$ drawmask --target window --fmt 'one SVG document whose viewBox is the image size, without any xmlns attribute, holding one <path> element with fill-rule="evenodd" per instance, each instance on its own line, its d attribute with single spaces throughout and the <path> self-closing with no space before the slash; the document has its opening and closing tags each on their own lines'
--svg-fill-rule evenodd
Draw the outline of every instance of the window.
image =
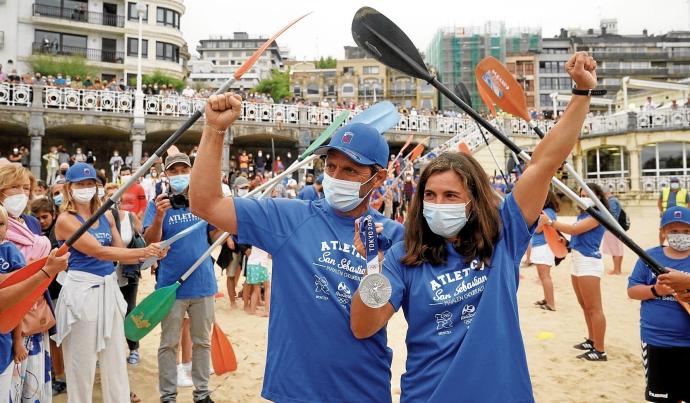
<svg viewBox="0 0 690 403">
<path fill-rule="evenodd" d="M 307 87 L 307 95 L 318 95 L 319 93 L 319 86 L 316 84 L 309 84 Z"/>
<path fill-rule="evenodd" d="M 602 147 L 592 150 L 587 151 L 586 159 L 587 178 L 593 178 L 622 177 L 629 175 L 629 170 L 628 161 L 629 155 L 622 147 L 614 146 Z"/>
<path fill-rule="evenodd" d="M 180 28 L 180 14 L 173 10 L 161 7 L 157 7 L 157 24 L 167 26 L 171 26 L 178 29 Z"/>
<path fill-rule="evenodd" d="M 175 45 L 163 42 L 156 42 L 156 60 L 164 60 L 171 61 L 177 63 L 179 62 L 179 47 Z"/>
<path fill-rule="evenodd" d="M 129 37 L 131 38 L 127 38 L 127 55 L 137 57 L 138 55 L 138 42 L 139 44 L 138 38 L 133 38 Z M 142 39 L 142 58 L 148 58 L 148 39 Z"/>
<path fill-rule="evenodd" d="M 39 30 L 35 30 L 34 35 L 34 45 L 35 49 L 40 49 L 40 52 L 45 53 L 51 53 L 65 55 L 81 55 L 85 57 L 87 56 L 87 37 L 85 36 L 69 34 L 57 32 Z"/>
<path fill-rule="evenodd" d="M 303 96 L 302 95 L 301 88 L 302 87 L 296 86 L 293 87 L 293 92 L 294 96 L 299 97 Z"/>
<path fill-rule="evenodd" d="M 138 18 L 137 3 L 133 2 L 129 2 L 128 5 L 128 20 L 131 20 L 138 21 Z M 149 7 L 147 3 L 146 8 L 146 10 L 143 16 L 143 20 L 144 22 L 148 22 Z"/>
<path fill-rule="evenodd" d="M 377 66 L 364 66 L 363 69 L 363 74 L 372 75 L 379 74 L 379 67 Z"/>
<path fill-rule="evenodd" d="M 648 176 L 687 175 L 690 170 L 690 143 L 666 142 L 665 143 L 651 144 L 643 147 L 641 153 L 642 176 Z"/>
<path fill-rule="evenodd" d="M 354 92 L 354 86 L 350 84 L 346 84 L 342 86 L 342 93 L 345 94 L 353 94 Z"/>
<path fill-rule="evenodd" d="M 343 74 L 354 74 L 354 67 L 350 66 L 346 67 L 343 67 Z"/>
</svg>

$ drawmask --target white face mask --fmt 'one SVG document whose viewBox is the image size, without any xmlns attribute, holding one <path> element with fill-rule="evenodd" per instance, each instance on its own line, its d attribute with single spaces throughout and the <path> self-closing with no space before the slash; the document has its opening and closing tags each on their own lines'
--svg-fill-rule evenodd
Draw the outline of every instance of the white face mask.
<svg viewBox="0 0 690 403">
<path fill-rule="evenodd" d="M 16 218 L 20 216 L 25 210 L 28 202 L 28 196 L 22 193 L 6 197 L 2 204 L 5 208 L 10 216 Z"/>
<path fill-rule="evenodd" d="M 237 188 L 237 193 L 236 191 L 237 197 L 243 197 L 247 195 L 249 191 L 249 189 L 247 188 Z"/>
<path fill-rule="evenodd" d="M 103 197 L 105 194 L 104 188 L 99 187 L 97 190 L 97 193 L 99 198 L 103 198 Z"/>
<path fill-rule="evenodd" d="M 121 182 L 124 183 L 128 182 L 131 177 L 131 175 L 125 175 L 120 177 Z"/>
<path fill-rule="evenodd" d="M 77 189 L 72 189 L 71 193 L 74 200 L 79 203 L 85 204 L 90 202 L 97 191 L 95 187 L 91 187 L 87 188 Z"/>
<path fill-rule="evenodd" d="M 451 238 L 456 236 L 466 224 L 467 220 L 466 213 L 466 206 L 470 203 L 448 204 L 437 204 L 424 201 L 423 206 L 423 214 L 431 231 L 444 238 Z"/>
<path fill-rule="evenodd" d="M 684 252 L 690 249 L 690 234 L 667 234 L 667 239 L 670 247 L 679 252 Z"/>
<path fill-rule="evenodd" d="M 362 197 L 359 197 L 360 187 L 372 180 L 376 176 L 373 176 L 364 183 L 336 179 L 331 177 L 325 172 L 322 184 L 325 198 L 329 205 L 335 209 L 342 212 L 347 212 L 352 210 L 358 206 L 367 196 L 371 191 L 371 190 Z"/>
<path fill-rule="evenodd" d="M 674 182 L 670 184 L 670 188 L 674 190 L 676 190 L 680 188 L 680 184 L 675 182 Z"/>
</svg>

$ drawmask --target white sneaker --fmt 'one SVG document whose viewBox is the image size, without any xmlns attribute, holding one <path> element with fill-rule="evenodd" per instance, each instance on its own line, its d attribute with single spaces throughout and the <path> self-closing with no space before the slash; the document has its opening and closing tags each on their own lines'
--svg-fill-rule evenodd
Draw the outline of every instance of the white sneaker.
<svg viewBox="0 0 690 403">
<path fill-rule="evenodd" d="M 182 388 L 189 387 L 193 387 L 193 382 L 191 376 L 185 367 L 183 363 L 177 366 L 177 386 Z"/>
</svg>

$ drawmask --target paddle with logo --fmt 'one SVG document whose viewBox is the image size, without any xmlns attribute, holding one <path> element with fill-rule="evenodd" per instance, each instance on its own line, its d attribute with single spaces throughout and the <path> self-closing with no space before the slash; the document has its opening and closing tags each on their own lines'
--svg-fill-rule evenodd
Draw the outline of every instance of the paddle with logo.
<svg viewBox="0 0 690 403">
<path fill-rule="evenodd" d="M 125 191 L 155 163 L 173 143 L 177 141 L 203 114 L 203 107 L 192 114 L 153 154 L 131 177 L 128 181 L 124 184 L 76 231 L 72 234 L 58 250 L 57 255 L 62 257 L 72 245 L 107 211 L 121 198 Z M 0 319 L 0 332 L 5 333 L 16 327 L 19 322 L 48 287 L 53 279 L 48 278 L 25 298 L 15 302 L 12 306 L 6 309 Z M 289 23 L 268 40 L 234 73 L 232 78 L 225 82 L 214 94 L 220 94 L 226 92 L 233 83 L 241 78 L 244 73 L 249 70 L 262 54 L 275 40 L 281 34 L 308 14 L 306 14 Z M 33 262 L 21 269 L 13 272 L 0 284 L 1 289 L 23 281 L 37 272 L 46 264 L 47 256 Z"/>
<path fill-rule="evenodd" d="M 545 134 L 531 118 L 527 106 L 526 98 L 522 87 L 508 70 L 496 59 L 490 56 L 481 60 L 475 71 L 477 86 L 483 89 L 484 94 L 503 110 L 510 114 L 526 121 L 531 129 L 543 140 Z M 564 165 L 569 175 L 571 175 L 592 200 L 596 206 L 613 225 L 624 231 L 618 222 L 576 171 L 566 160 Z"/>
<path fill-rule="evenodd" d="M 352 31 L 353 37 L 358 46 L 366 51 L 376 59 L 388 66 L 414 77 L 428 82 L 482 126 L 512 151 L 525 161 L 530 161 L 530 156 L 499 130 L 488 122 L 482 116 L 469 106 L 428 71 L 417 49 L 404 32 L 389 19 L 371 7 L 363 7 L 356 12 L 352 24 Z M 552 178 L 552 183 L 619 239 L 647 264 L 652 271 L 659 275 L 669 271 L 648 254 L 618 227 L 605 218 L 604 213 L 596 209 L 593 205 L 589 205 L 569 188 L 556 178 Z M 681 303 L 686 311 L 690 314 L 690 306 L 686 303 Z"/>
</svg>

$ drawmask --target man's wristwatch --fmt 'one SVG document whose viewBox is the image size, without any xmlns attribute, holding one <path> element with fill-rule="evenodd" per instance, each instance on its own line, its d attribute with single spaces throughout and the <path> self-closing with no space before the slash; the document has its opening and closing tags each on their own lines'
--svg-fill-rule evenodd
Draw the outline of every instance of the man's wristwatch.
<svg viewBox="0 0 690 403">
<path fill-rule="evenodd" d="M 367 306 L 371 308 L 379 308 L 385 305 L 389 301 L 392 294 L 392 288 L 389 279 L 379 272 L 380 273 L 371 273 L 365 276 L 361 281 L 358 289 L 361 300 Z"/>
<path fill-rule="evenodd" d="M 650 287 L 652 294 L 656 297 L 661 297 L 660 293 L 659 295 L 655 288 L 655 285 L 653 285 Z"/>
<path fill-rule="evenodd" d="M 572 88 L 572 94 L 574 95 L 591 96 L 601 96 L 606 94 L 608 90 L 604 89 L 578 89 L 575 87 Z"/>
</svg>

